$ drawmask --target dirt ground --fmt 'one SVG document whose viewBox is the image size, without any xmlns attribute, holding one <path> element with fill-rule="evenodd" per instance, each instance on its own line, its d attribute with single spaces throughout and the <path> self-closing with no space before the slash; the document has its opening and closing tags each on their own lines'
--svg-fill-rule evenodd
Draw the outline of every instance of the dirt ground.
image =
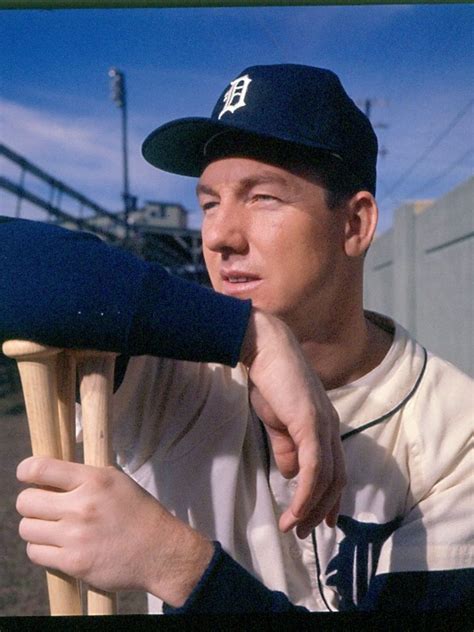
<svg viewBox="0 0 474 632">
<path fill-rule="evenodd" d="M 16 465 L 24 458 L 31 454 L 26 417 L 21 394 L 17 392 L 0 398 L 0 581 L 0 616 L 45 615 L 49 614 L 45 574 L 42 568 L 34 566 L 28 559 L 25 552 L 25 544 L 18 535 L 17 531 L 20 518 L 15 509 L 16 497 L 21 488 L 15 476 Z M 144 593 L 120 593 L 119 598 L 119 614 L 146 614 L 146 601 Z"/>
</svg>

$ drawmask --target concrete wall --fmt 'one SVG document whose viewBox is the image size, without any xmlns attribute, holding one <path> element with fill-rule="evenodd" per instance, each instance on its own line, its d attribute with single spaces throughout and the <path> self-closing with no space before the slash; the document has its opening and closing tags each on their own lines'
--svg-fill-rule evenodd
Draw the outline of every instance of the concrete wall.
<svg viewBox="0 0 474 632">
<path fill-rule="evenodd" d="M 433 203 L 423 202 L 408 203 L 396 210 L 393 228 L 374 240 L 366 259 L 364 298 L 366 308 L 381 312 L 392 316 L 412 333 L 421 344 L 474 376 L 474 311 L 473 288 L 474 284 L 473 249 L 474 223 L 474 177 Z"/>
</svg>

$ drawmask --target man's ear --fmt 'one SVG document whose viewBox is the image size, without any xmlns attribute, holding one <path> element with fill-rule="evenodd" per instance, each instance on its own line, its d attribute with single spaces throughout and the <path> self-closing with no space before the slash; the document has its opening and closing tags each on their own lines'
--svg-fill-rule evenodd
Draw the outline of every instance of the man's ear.
<svg viewBox="0 0 474 632">
<path fill-rule="evenodd" d="M 378 208 L 374 196 L 367 191 L 358 191 L 349 201 L 346 206 L 345 233 L 344 249 L 347 255 L 351 257 L 357 257 L 365 254 L 370 245 L 375 233 L 378 217 Z"/>
</svg>

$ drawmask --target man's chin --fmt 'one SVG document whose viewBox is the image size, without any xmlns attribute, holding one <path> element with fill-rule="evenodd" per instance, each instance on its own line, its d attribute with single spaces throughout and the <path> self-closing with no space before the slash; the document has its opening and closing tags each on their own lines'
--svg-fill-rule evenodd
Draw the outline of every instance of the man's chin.
<svg viewBox="0 0 474 632">
<path fill-rule="evenodd" d="M 213 289 L 217 292 L 234 298 L 238 298 L 242 300 L 252 300 L 252 306 L 265 312 L 276 316 L 285 321 L 284 315 L 273 305 L 255 288 L 252 290 L 247 289 L 247 291 L 237 291 L 233 288 L 226 288 L 219 284 L 215 286 L 213 284 Z"/>
</svg>

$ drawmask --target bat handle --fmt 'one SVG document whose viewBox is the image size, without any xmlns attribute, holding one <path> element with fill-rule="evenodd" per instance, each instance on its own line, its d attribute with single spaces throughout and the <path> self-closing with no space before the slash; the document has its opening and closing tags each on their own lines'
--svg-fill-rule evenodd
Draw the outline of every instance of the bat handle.
<svg viewBox="0 0 474 632">
<path fill-rule="evenodd" d="M 82 414 L 84 453 L 84 462 L 89 465 L 103 467 L 114 464 L 111 442 L 111 431 L 112 403 L 114 368 L 116 354 L 104 352 L 89 351 L 82 351 L 75 354 L 78 369 Z M 116 594 L 103 591 L 90 587 L 88 591 L 88 615 L 96 615 L 115 614 L 117 609 L 116 602 Z"/>
<path fill-rule="evenodd" d="M 4 343 L 3 353 L 17 361 L 26 408 L 33 455 L 73 460 L 73 414 L 74 400 L 70 398 L 71 388 L 75 376 L 61 350 L 32 342 L 20 340 L 11 340 Z M 51 615 L 82 615 L 82 609 L 80 585 L 78 581 L 58 571 L 46 570 Z M 58 366 L 62 367 L 61 376 L 58 381 Z M 61 412 L 57 409 L 60 401 Z M 59 419 L 61 416 L 61 429 Z"/>
</svg>

